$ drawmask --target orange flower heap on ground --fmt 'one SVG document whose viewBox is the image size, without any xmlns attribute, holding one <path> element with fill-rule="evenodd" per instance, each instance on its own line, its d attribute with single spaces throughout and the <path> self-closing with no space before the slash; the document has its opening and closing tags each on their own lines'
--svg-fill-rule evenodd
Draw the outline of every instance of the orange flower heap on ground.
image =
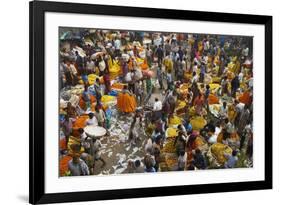
<svg viewBox="0 0 281 205">
<path fill-rule="evenodd" d="M 118 95 L 117 100 L 117 106 L 118 110 L 126 113 L 130 113 L 135 111 L 137 104 L 136 100 L 134 96 L 129 94 L 129 93 L 124 92 L 120 92 Z"/>
</svg>

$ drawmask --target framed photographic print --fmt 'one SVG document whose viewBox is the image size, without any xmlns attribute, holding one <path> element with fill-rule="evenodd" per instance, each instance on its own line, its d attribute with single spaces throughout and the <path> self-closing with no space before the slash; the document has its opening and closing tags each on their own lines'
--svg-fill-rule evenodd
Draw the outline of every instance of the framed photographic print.
<svg viewBox="0 0 281 205">
<path fill-rule="evenodd" d="M 161 9 L 34 1 L 30 5 L 30 203 L 34 204 L 161 196 L 265 189 L 272 189 L 272 16 L 267 16 Z"/>
</svg>

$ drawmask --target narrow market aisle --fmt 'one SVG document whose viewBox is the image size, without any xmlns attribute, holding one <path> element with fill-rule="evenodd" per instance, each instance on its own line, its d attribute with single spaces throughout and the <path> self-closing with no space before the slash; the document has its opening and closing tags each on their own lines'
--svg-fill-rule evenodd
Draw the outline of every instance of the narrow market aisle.
<svg viewBox="0 0 281 205">
<path fill-rule="evenodd" d="M 133 118 L 131 115 L 127 114 L 125 115 L 121 115 L 116 118 L 113 117 L 112 122 L 111 128 L 109 129 L 110 133 L 110 136 L 104 136 L 101 140 L 102 145 L 101 152 L 101 156 L 106 162 L 105 166 L 102 167 L 102 162 L 97 160 L 94 170 L 94 175 L 102 175 L 113 174 L 128 173 L 128 160 L 132 159 L 133 160 L 138 160 L 136 159 L 142 160 L 144 155 L 144 146 L 146 139 L 146 137 L 142 128 L 141 127 L 139 131 L 140 135 L 140 140 L 136 141 L 136 145 L 132 145 L 128 139 L 129 128 Z"/>
<path fill-rule="evenodd" d="M 101 138 L 102 147 L 101 152 L 101 156 L 107 163 L 103 166 L 102 161 L 97 161 L 94 170 L 94 175 L 102 175 L 113 174 L 128 173 L 128 161 L 133 160 L 143 160 L 145 154 L 144 152 L 144 148 L 147 138 L 143 128 L 139 128 L 139 132 L 140 136 L 139 140 L 137 140 L 136 145 L 132 145 L 128 138 L 129 132 L 129 128 L 134 117 L 130 114 L 122 114 L 118 113 L 117 109 L 113 107 L 113 112 L 116 114 L 112 118 L 111 126 L 109 130 L 110 132 L 110 136 L 105 136 Z M 153 92 L 147 104 L 149 105 L 153 105 L 156 97 L 162 102 L 163 98 L 162 92 L 164 91 L 154 86 Z M 155 73 L 157 68 L 157 67 L 155 64 L 152 69 Z"/>
</svg>

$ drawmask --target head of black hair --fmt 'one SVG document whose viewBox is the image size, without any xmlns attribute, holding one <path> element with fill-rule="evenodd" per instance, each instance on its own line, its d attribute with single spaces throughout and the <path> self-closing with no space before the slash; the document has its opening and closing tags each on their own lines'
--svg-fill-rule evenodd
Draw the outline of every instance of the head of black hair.
<svg viewBox="0 0 281 205">
<path fill-rule="evenodd" d="M 94 113 L 90 112 L 88 115 L 91 120 L 94 116 Z"/>
<path fill-rule="evenodd" d="M 135 160 L 135 164 L 134 162 L 135 166 L 136 167 L 140 167 L 141 163 L 140 160 Z"/>
</svg>

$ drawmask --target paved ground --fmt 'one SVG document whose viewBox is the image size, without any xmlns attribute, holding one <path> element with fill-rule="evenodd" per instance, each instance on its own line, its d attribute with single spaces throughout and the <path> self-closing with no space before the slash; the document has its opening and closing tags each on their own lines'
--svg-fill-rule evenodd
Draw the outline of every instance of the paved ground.
<svg viewBox="0 0 281 205">
<path fill-rule="evenodd" d="M 118 116 L 117 120 L 113 120 L 116 122 L 112 125 L 111 136 L 106 136 L 101 139 L 101 142 L 103 146 L 101 152 L 102 152 L 101 156 L 106 162 L 106 166 L 102 167 L 102 161 L 97 161 L 94 171 L 94 175 L 101 174 L 118 174 L 127 172 L 128 159 L 132 159 L 134 160 L 138 159 L 142 160 L 144 155 L 143 149 L 146 138 L 142 129 L 138 131 L 141 133 L 140 138 L 141 139 L 137 141 L 136 145 L 132 145 L 128 139 L 128 129 L 129 125 L 132 120 L 132 116 L 125 115 L 121 116 Z"/>
</svg>

